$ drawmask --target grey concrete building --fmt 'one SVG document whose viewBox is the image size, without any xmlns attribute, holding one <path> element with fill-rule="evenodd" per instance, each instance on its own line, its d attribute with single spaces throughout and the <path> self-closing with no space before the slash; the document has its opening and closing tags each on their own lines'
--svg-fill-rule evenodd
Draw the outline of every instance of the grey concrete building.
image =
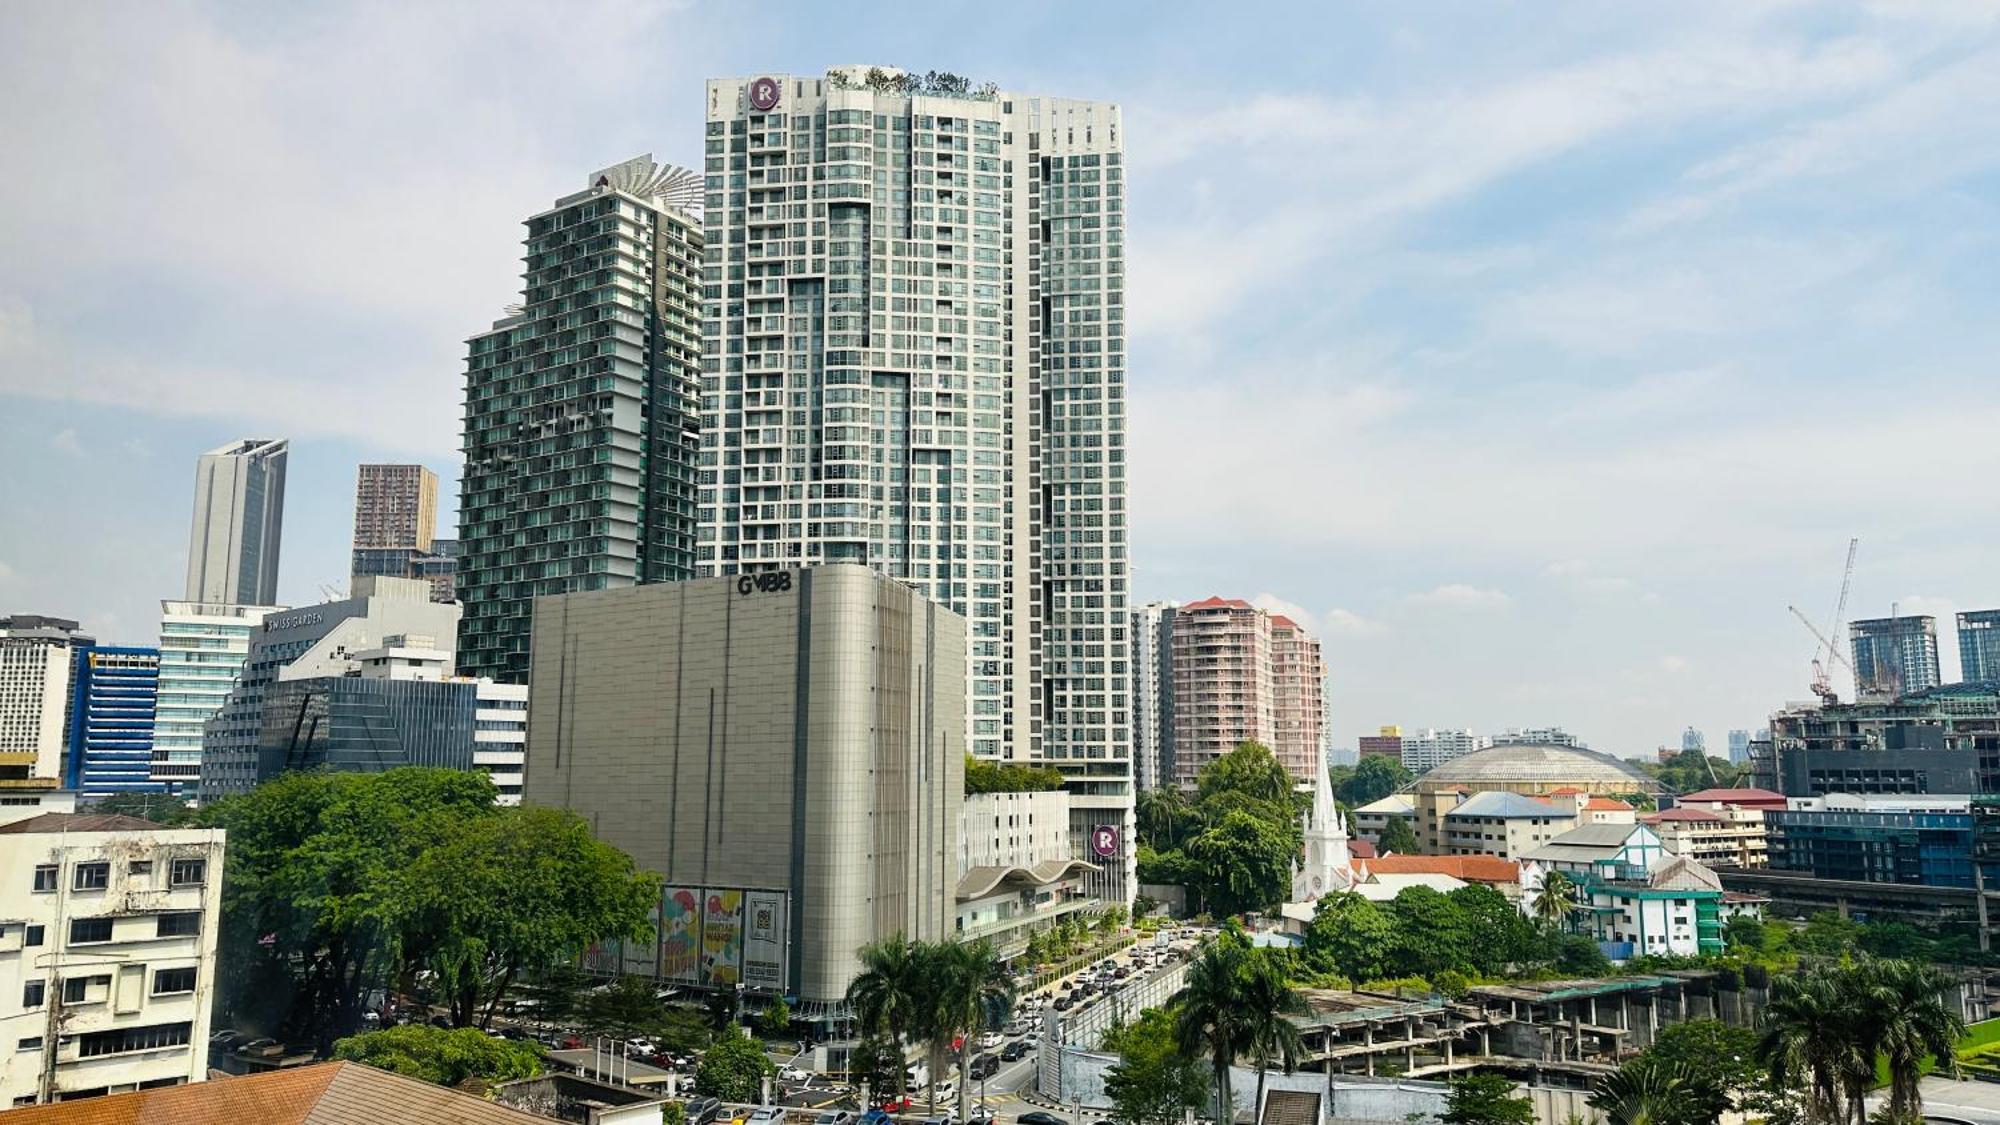
<svg viewBox="0 0 2000 1125">
<path fill-rule="evenodd" d="M 276 598 L 288 449 L 285 439 L 243 439 L 205 453 L 198 459 L 184 601 L 206 604 L 274 605 Z"/>
<path fill-rule="evenodd" d="M 525 802 L 570 808 L 588 819 L 597 833 L 666 880 L 657 939 L 646 947 L 596 951 L 594 965 L 690 986 L 791 995 L 805 1019 L 838 1018 L 861 945 L 892 934 L 939 940 L 953 930 L 965 744 L 966 621 L 902 584 L 859 565 L 832 565 L 541 597 L 536 600 L 530 654 L 531 712 Z"/>
</svg>

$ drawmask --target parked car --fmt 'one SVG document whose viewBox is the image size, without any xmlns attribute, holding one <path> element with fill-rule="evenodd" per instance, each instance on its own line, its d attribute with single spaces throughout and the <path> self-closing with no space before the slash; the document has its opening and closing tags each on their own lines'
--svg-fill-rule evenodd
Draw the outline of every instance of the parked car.
<svg viewBox="0 0 2000 1125">
<path fill-rule="evenodd" d="M 245 1033 L 232 1029 L 221 1029 L 210 1036 L 209 1045 L 211 1049 L 223 1050 L 227 1051 L 246 1040 Z"/>
<path fill-rule="evenodd" d="M 1067 1120 L 1045 1111 L 1033 1110 L 1018 1116 L 1016 1120 L 1022 1125 L 1071 1125 Z"/>
<path fill-rule="evenodd" d="M 703 1096 L 689 1100 L 685 1105 L 686 1125 L 709 1125 L 719 1117 L 723 1109 L 718 1098 Z"/>
<path fill-rule="evenodd" d="M 796 1066 L 787 1066 L 780 1068 L 778 1076 L 781 1080 L 789 1082 L 805 1082 L 810 1080 L 811 1072 Z"/>
<path fill-rule="evenodd" d="M 815 1125 L 855 1125 L 856 1115 L 850 1111 L 839 1109 L 832 1109 L 821 1113 L 815 1120 Z"/>
<path fill-rule="evenodd" d="M 746 1120 L 746 1125 L 781 1125 L 785 1121 L 786 1111 L 783 1106 L 763 1106 L 754 1110 Z"/>
<path fill-rule="evenodd" d="M 995 1115 L 992 1109 L 984 1105 L 975 1105 L 971 1110 L 968 1118 L 967 1125 L 990 1125 L 995 1119 Z"/>
<path fill-rule="evenodd" d="M 858 1125 L 893 1125 L 893 1119 L 888 1112 L 881 1108 L 872 1107 L 860 1116 Z"/>
<path fill-rule="evenodd" d="M 1000 1053 L 1000 1057 L 1006 1061 L 1014 1061 L 1024 1057 L 1031 1048 L 1026 1039 L 1017 1039 L 1007 1044 Z"/>
<path fill-rule="evenodd" d="M 990 1032 L 981 1036 L 979 1040 L 979 1045 L 984 1048 L 991 1048 L 1000 1046 L 1004 1041 L 1004 1036 L 997 1032 Z"/>
<path fill-rule="evenodd" d="M 273 1057 L 283 1054 L 283 1044 L 272 1038 L 264 1037 L 248 1040 L 235 1048 L 237 1054 L 254 1057 Z"/>
</svg>

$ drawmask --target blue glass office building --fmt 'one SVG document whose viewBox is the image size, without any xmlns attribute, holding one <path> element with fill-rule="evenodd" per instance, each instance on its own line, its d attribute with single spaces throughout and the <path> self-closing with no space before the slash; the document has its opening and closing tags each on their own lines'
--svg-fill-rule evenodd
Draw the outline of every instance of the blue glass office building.
<svg viewBox="0 0 2000 1125">
<path fill-rule="evenodd" d="M 65 770 L 65 786 L 86 799 L 126 792 L 165 792 L 166 784 L 152 778 L 160 654 L 156 647 L 89 646 L 73 654 L 72 695 L 74 719 L 71 725 Z"/>
<path fill-rule="evenodd" d="M 1912 885 L 1973 888 L 1974 820 L 1971 811 L 1926 811 L 1774 810 L 1764 813 L 1769 839 L 1769 866 L 1773 869 L 1806 872 L 1817 878 Z"/>
</svg>

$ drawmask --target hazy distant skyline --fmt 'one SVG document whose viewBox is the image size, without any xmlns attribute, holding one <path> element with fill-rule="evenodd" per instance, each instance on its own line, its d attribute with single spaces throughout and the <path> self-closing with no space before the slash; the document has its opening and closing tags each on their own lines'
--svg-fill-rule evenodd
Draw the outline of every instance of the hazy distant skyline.
<svg viewBox="0 0 2000 1125">
<path fill-rule="evenodd" d="M 954 71 L 1007 89 L 1121 102 L 1130 159 L 1132 601 L 1230 594 L 1284 608 L 1324 637 L 1337 746 L 1379 726 L 1564 726 L 1602 750 L 1640 756 L 1697 725 L 1713 749 L 1807 689 L 1809 639 L 1786 603 L 1825 623 L 1849 534 L 1863 539 L 1850 616 L 1936 613 L 1946 678 L 1958 669 L 1951 611 L 2000 605 L 2000 440 L 2000 270 L 2000 8 L 1982 4 L 1396 5 L 857 5 L 406 5 L 22 4 L 0 9 L 0 95 L 21 111 L 0 120 L 0 481 L 0 610 L 77 616 L 106 641 L 151 642 L 159 599 L 181 591 L 195 456 L 235 437 L 292 440 L 280 598 L 299 605 L 345 584 L 356 463 L 421 460 L 454 499 L 463 342 L 518 297 L 521 221 L 604 166 L 640 153 L 699 168 L 704 78 L 865 62 Z"/>
</svg>

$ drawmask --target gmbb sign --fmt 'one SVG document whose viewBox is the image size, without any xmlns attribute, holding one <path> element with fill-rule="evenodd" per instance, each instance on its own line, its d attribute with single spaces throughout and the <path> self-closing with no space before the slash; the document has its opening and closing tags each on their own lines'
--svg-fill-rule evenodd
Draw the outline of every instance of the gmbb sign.
<svg viewBox="0 0 2000 1125">
<path fill-rule="evenodd" d="M 1091 847 L 1094 854 L 1100 859 L 1108 859 L 1117 856 L 1120 836 L 1119 828 L 1114 825 L 1097 825 L 1091 831 Z"/>
</svg>

